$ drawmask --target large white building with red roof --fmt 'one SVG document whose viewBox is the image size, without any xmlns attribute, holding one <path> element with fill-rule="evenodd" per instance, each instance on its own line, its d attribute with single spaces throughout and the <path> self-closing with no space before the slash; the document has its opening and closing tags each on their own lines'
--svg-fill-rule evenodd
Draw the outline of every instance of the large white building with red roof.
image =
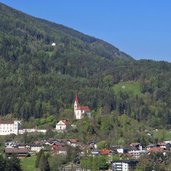
<svg viewBox="0 0 171 171">
<path fill-rule="evenodd" d="M 81 119 L 85 117 L 86 116 L 90 117 L 91 116 L 91 112 L 89 107 L 87 106 L 80 106 L 78 101 L 78 97 L 76 96 L 75 95 L 74 108 L 74 114 L 76 119 Z"/>
</svg>

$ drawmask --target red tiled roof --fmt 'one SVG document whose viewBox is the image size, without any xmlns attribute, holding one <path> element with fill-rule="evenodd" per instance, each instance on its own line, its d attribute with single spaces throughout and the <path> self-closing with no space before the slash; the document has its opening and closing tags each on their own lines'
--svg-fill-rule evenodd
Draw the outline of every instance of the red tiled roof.
<svg viewBox="0 0 171 171">
<path fill-rule="evenodd" d="M 79 110 L 90 111 L 90 108 L 87 106 L 80 106 L 76 109 Z"/>
<path fill-rule="evenodd" d="M 99 151 L 101 155 L 109 155 L 107 154 L 111 153 L 111 150 L 107 149 L 103 149 Z"/>
<path fill-rule="evenodd" d="M 163 149 L 159 147 L 155 147 L 151 148 L 147 151 L 156 153 L 159 152 L 163 152 Z"/>
</svg>

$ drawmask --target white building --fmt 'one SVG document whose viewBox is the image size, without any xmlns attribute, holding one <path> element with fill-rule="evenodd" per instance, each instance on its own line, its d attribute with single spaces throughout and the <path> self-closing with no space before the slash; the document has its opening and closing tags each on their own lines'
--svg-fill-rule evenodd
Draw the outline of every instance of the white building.
<svg viewBox="0 0 171 171">
<path fill-rule="evenodd" d="M 60 120 L 56 125 L 56 130 L 59 132 L 63 132 L 67 130 L 70 126 L 70 122 L 67 120 Z"/>
<path fill-rule="evenodd" d="M 14 134 L 18 135 L 20 126 L 20 121 L 4 121 L 0 120 L 0 135 L 7 135 Z"/>
<path fill-rule="evenodd" d="M 143 155 L 147 153 L 147 151 L 145 150 L 133 150 L 128 152 L 134 159 L 138 159 Z"/>
<path fill-rule="evenodd" d="M 36 152 L 36 153 L 40 152 L 41 149 L 44 149 L 44 146 L 40 145 L 31 145 L 30 148 L 31 152 Z"/>
<path fill-rule="evenodd" d="M 54 42 L 50 45 L 54 47 L 56 46 L 56 43 Z"/>
<path fill-rule="evenodd" d="M 136 166 L 138 162 L 137 160 L 119 160 L 117 161 L 113 161 L 112 164 L 112 171 L 131 171 L 135 170 Z"/>
<path fill-rule="evenodd" d="M 75 96 L 74 107 L 74 114 L 76 119 L 81 119 L 85 117 L 86 116 L 91 117 L 91 115 L 90 108 L 87 106 L 80 106 L 78 102 L 78 98 L 79 97 Z"/>
<path fill-rule="evenodd" d="M 44 134 L 48 131 L 45 129 L 37 129 L 34 128 L 30 129 L 21 129 L 19 130 L 19 134 L 30 133 L 44 133 Z"/>
</svg>

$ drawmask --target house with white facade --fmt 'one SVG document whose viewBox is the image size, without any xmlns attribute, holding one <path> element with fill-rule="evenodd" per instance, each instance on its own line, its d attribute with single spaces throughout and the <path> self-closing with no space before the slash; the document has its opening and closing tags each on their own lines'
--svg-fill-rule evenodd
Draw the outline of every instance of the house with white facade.
<svg viewBox="0 0 171 171">
<path fill-rule="evenodd" d="M 87 106 L 80 106 L 78 101 L 78 97 L 76 96 L 75 95 L 74 108 L 74 114 L 76 119 L 81 119 L 85 117 L 86 116 L 91 117 L 91 112 L 89 107 Z"/>
<path fill-rule="evenodd" d="M 18 135 L 19 134 L 20 124 L 22 122 L 18 121 L 8 121 L 0 120 L 0 135 L 7 135 L 14 134 Z"/>
<path fill-rule="evenodd" d="M 138 162 L 137 160 L 119 160 L 115 161 L 112 161 L 112 171 L 134 171 Z"/>
<path fill-rule="evenodd" d="M 56 130 L 59 132 L 63 132 L 67 131 L 67 130 L 71 125 L 69 121 L 67 120 L 60 120 L 56 125 Z"/>
</svg>

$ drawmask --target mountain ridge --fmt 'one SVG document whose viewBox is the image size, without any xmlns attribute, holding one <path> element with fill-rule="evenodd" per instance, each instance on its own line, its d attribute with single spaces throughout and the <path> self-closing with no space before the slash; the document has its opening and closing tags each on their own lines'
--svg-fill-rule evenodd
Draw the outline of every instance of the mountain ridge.
<svg viewBox="0 0 171 171">
<path fill-rule="evenodd" d="M 116 58 L 126 58 L 131 59 L 133 58 L 126 54 L 121 52 L 119 49 L 108 43 L 104 41 L 82 33 L 73 29 L 60 24 L 57 24 L 53 22 L 50 22 L 46 20 L 37 18 L 30 15 L 24 13 L 20 11 L 12 9 L 12 8 L 5 5 L 1 3 L 0 4 L 1 13 L 3 13 L 3 11 L 6 11 L 10 13 L 12 10 L 13 17 L 17 18 L 23 16 L 24 16 L 25 20 L 32 20 L 33 24 L 31 25 L 33 26 L 35 22 L 39 21 L 40 24 L 39 25 L 43 27 L 44 27 L 45 30 L 48 29 L 48 31 L 60 31 L 60 32 L 65 34 L 68 36 L 72 36 L 73 38 L 77 38 L 89 44 L 93 42 L 92 49 L 90 47 L 90 50 L 93 50 L 97 45 L 97 49 L 99 49 L 104 46 L 105 46 L 106 50 L 108 47 L 109 49 L 112 53 L 113 54 L 109 54 L 108 57 L 109 59 Z M 52 28 L 49 27 L 52 26 Z"/>
</svg>

